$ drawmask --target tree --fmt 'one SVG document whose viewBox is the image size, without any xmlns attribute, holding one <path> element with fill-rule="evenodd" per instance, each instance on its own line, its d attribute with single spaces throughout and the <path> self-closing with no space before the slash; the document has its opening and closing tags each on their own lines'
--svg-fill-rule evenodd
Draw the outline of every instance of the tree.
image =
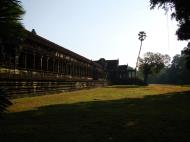
<svg viewBox="0 0 190 142">
<path fill-rule="evenodd" d="M 190 11 L 189 0 L 150 0 L 150 4 L 152 10 L 153 9 L 157 6 L 160 7 L 162 7 L 167 13 L 169 9 L 170 10 L 172 11 L 171 16 L 173 18 L 175 18 L 178 23 L 179 28 L 178 29 L 176 32 L 177 35 L 179 40 L 186 40 L 190 39 Z"/>
<path fill-rule="evenodd" d="M 149 82 L 153 83 L 157 83 L 162 84 L 160 83 L 175 84 L 189 84 L 190 82 L 190 70 L 187 69 L 186 64 L 187 60 L 186 59 L 186 55 L 180 54 L 182 55 L 176 54 L 173 58 L 173 59 L 170 65 L 164 68 L 156 75 L 151 75 L 149 78 Z"/>
<path fill-rule="evenodd" d="M 5 44 L 15 43 L 15 42 L 23 36 L 23 29 L 24 29 L 20 21 L 22 19 L 21 17 L 24 13 L 24 11 L 21 5 L 21 2 L 17 0 L 0 0 L 0 45 Z"/>
<path fill-rule="evenodd" d="M 3 112 L 6 111 L 6 107 L 9 107 L 7 106 L 12 105 L 11 101 L 9 99 L 10 96 L 9 96 L 5 90 L 6 89 L 0 88 L 0 119 L 1 117 Z"/>
<path fill-rule="evenodd" d="M 144 58 L 140 58 L 139 63 L 139 71 L 143 73 L 144 78 L 144 82 L 147 83 L 148 79 L 148 76 L 151 74 L 155 74 L 160 72 L 165 66 L 169 64 L 170 60 L 170 59 L 169 55 L 163 55 L 159 53 L 156 53 L 148 52 L 144 54 Z"/>
<path fill-rule="evenodd" d="M 146 37 L 146 33 L 144 31 L 140 31 L 138 35 L 140 37 L 138 38 L 141 42 L 140 47 L 138 55 L 135 69 L 137 69 L 138 61 L 139 59 L 142 46 L 142 41 L 144 41 Z"/>
<path fill-rule="evenodd" d="M 169 75 L 170 81 L 171 81 L 177 84 L 189 84 L 190 82 L 190 71 L 187 69 L 186 64 L 187 60 L 186 59 L 186 55 L 182 55 L 184 54 L 180 55 L 175 55 L 173 58 L 171 66 L 168 71 L 169 71 Z"/>
<path fill-rule="evenodd" d="M 24 11 L 21 5 L 20 1 L 16 0 L 0 0 L 0 52 L 2 52 L 6 49 L 7 50 L 15 50 L 14 46 L 15 47 L 17 47 L 24 36 L 24 29 L 20 21 L 21 19 L 21 17 L 24 13 Z M 9 97 L 6 92 L 3 88 L 0 88 L 0 115 L 5 111 L 7 106 L 11 105 L 11 102 L 9 101 Z"/>
<path fill-rule="evenodd" d="M 188 47 L 185 47 L 182 51 L 182 55 L 184 55 L 186 59 L 186 65 L 187 69 L 189 69 L 190 71 L 190 41 L 187 46 Z"/>
</svg>

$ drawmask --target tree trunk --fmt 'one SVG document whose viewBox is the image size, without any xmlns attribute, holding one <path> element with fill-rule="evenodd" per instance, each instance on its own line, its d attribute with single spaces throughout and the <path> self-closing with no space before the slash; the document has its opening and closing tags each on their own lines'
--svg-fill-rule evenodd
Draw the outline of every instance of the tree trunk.
<svg viewBox="0 0 190 142">
<path fill-rule="evenodd" d="M 148 84 L 148 73 L 145 73 L 144 76 L 144 83 L 147 84 Z"/>
</svg>

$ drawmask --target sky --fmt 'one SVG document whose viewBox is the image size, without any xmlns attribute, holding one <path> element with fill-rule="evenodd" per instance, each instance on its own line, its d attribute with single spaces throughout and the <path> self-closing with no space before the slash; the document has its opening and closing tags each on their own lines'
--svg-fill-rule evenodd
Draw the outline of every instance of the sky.
<svg viewBox="0 0 190 142">
<path fill-rule="evenodd" d="M 154 10 L 150 10 L 150 5 L 149 0 L 21 0 L 23 7 L 26 12 L 23 18 L 22 22 L 25 28 L 30 31 L 35 28 L 36 33 L 41 36 L 61 46 L 85 57 L 91 60 L 97 60 L 101 58 L 104 58 L 108 60 L 119 59 L 119 64 L 123 64 L 135 67 L 140 46 L 140 42 L 138 39 L 138 33 L 141 31 L 146 31 L 147 37 L 143 42 L 141 53 L 141 58 L 145 52 L 159 52 L 163 54 L 167 54 L 172 57 L 177 54 L 180 54 L 182 49 L 187 45 L 187 41 L 178 41 L 175 34 L 177 27 L 178 29 L 175 19 L 171 20 L 169 13 L 167 14 L 161 9 L 155 8 Z"/>
</svg>

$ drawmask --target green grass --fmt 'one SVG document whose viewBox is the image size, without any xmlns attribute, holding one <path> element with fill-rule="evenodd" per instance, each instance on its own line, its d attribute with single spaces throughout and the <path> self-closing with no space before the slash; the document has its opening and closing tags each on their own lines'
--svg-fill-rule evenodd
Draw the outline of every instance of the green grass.
<svg viewBox="0 0 190 142">
<path fill-rule="evenodd" d="M 60 94 L 32 97 L 12 100 L 14 105 L 9 108 L 10 112 L 5 115 L 4 120 L 0 120 L 0 139 L 3 142 L 9 141 L 30 142 L 61 142 L 111 142 L 109 141 L 120 142 L 126 141 L 133 142 L 186 142 L 190 141 L 190 86 L 153 85 L 148 86 L 113 86 L 104 88 L 100 88 L 71 92 Z"/>
</svg>

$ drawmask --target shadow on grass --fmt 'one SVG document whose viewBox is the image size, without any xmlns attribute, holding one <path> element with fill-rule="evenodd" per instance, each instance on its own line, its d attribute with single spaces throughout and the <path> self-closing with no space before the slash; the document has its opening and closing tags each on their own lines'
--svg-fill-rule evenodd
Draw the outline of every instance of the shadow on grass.
<svg viewBox="0 0 190 142">
<path fill-rule="evenodd" d="M 41 107 L 36 110 L 8 114 L 5 116 L 5 120 L 1 121 L 0 138 L 4 142 L 14 141 L 25 142 L 61 142 L 108 142 L 112 141 L 117 142 L 124 142 L 122 141 L 131 142 L 186 142 L 190 141 L 190 92 L 181 92 L 173 94 L 165 94 L 154 96 L 150 96 L 140 99 L 126 99 L 111 101 L 96 101 L 73 104 L 66 104 Z"/>
</svg>

